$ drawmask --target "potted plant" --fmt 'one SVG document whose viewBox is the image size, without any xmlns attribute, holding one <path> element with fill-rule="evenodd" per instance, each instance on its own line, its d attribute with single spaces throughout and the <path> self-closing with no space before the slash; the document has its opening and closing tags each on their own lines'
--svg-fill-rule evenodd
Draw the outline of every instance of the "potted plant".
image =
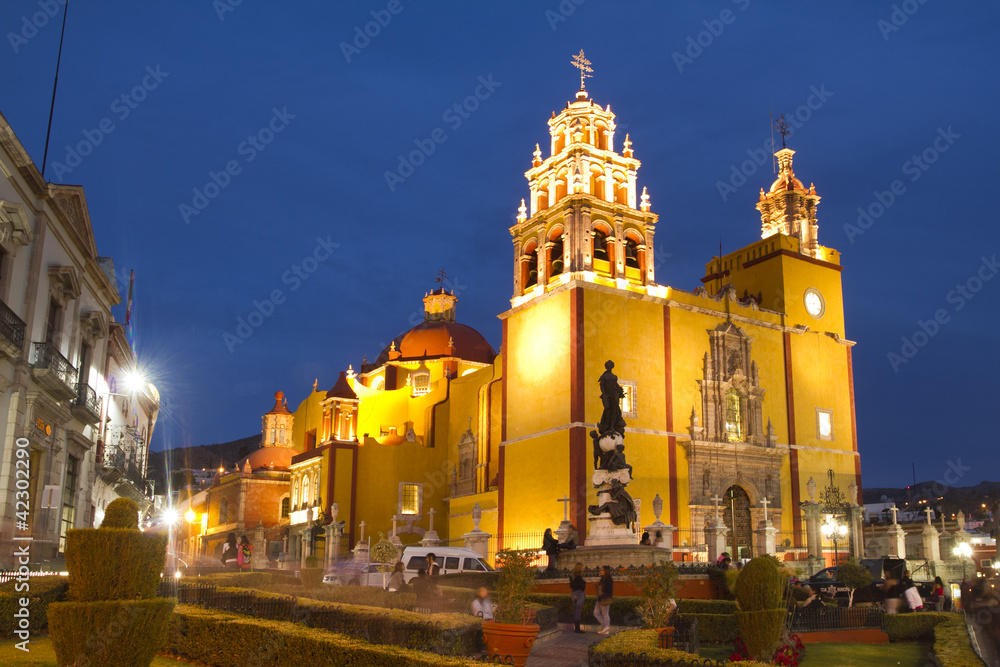
<svg viewBox="0 0 1000 667">
<path fill-rule="evenodd" d="M 658 630 L 659 648 L 672 648 L 674 628 L 671 624 L 673 614 L 677 606 L 674 600 L 679 572 L 672 562 L 667 561 L 644 568 L 629 579 L 636 589 L 640 600 L 637 609 L 645 627 Z"/>
<path fill-rule="evenodd" d="M 527 596 L 533 588 L 536 571 L 531 565 L 535 552 L 504 549 L 496 554 L 496 563 L 500 573 L 494 588 L 494 619 L 482 624 L 487 656 L 492 660 L 496 655 L 504 659 L 510 655 L 514 665 L 524 665 L 539 631 L 539 625 L 529 622 L 529 611 L 527 607 Z"/>
</svg>

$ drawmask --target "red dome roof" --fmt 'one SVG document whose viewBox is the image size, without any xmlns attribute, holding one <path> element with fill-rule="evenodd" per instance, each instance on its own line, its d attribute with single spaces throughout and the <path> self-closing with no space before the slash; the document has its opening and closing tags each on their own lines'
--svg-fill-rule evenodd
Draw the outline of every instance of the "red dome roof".
<svg viewBox="0 0 1000 667">
<path fill-rule="evenodd" d="M 290 468 L 292 457 L 298 453 L 290 447 L 283 447 L 272 446 L 259 448 L 243 459 L 239 461 L 238 466 L 241 471 L 243 469 L 247 461 L 249 461 L 251 470 L 255 471 L 259 469 L 269 469 L 272 464 L 274 470 L 286 471 Z"/>
<path fill-rule="evenodd" d="M 480 333 L 469 326 L 453 322 L 441 321 L 425 321 L 393 341 L 401 355 L 400 360 L 413 360 L 452 356 L 463 360 L 484 363 L 492 363 L 496 355 L 495 351 Z M 376 366 L 384 364 L 389 358 L 390 347 L 385 347 L 376 361 Z M 449 340 L 454 344 L 454 350 L 448 348 Z"/>
</svg>

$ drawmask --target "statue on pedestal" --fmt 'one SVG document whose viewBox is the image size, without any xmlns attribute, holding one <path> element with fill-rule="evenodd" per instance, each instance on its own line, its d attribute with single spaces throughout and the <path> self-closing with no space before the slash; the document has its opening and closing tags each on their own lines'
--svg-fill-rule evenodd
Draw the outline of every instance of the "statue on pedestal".
<svg viewBox="0 0 1000 667">
<path fill-rule="evenodd" d="M 598 504 L 589 506 L 588 511 L 594 515 L 609 514 L 614 525 L 630 527 L 637 520 L 634 502 L 625 488 L 632 478 L 632 466 L 627 463 L 624 452 L 624 437 L 626 424 L 622 416 L 621 403 L 624 393 L 613 371 L 614 363 L 610 360 L 605 363 L 605 371 L 599 379 L 603 411 L 597 430 L 589 432 L 593 442 L 593 451 L 595 472 L 593 482 L 598 491 Z"/>
</svg>

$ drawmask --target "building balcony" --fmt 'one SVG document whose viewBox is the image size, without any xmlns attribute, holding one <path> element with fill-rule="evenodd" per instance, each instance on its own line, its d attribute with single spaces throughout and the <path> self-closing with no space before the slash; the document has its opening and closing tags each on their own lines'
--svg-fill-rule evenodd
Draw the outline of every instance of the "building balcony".
<svg viewBox="0 0 1000 667">
<path fill-rule="evenodd" d="M 145 497 L 148 485 L 134 454 L 122 447 L 111 445 L 106 445 L 103 450 L 101 464 L 103 469 L 102 476 L 108 483 L 115 484 L 115 490 L 120 495 L 132 497 L 135 501 Z"/>
<path fill-rule="evenodd" d="M 101 402 L 97 395 L 96 391 L 83 381 L 78 384 L 78 391 L 71 408 L 72 412 L 77 418 L 86 423 L 95 424 L 99 422 L 101 417 Z"/>
<path fill-rule="evenodd" d="M 69 400 L 77 397 L 77 384 L 78 372 L 52 343 L 35 342 L 33 346 L 32 364 L 32 373 L 36 381 L 58 400 Z"/>
<path fill-rule="evenodd" d="M 21 357 L 25 338 L 26 325 L 6 304 L 0 301 L 0 353 L 16 360 Z"/>
</svg>

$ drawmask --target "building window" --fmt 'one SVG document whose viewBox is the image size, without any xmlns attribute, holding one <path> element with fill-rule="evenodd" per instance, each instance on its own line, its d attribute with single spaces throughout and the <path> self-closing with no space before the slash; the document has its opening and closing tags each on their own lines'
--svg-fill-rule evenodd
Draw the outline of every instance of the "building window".
<svg viewBox="0 0 1000 667">
<path fill-rule="evenodd" d="M 292 506 L 297 508 L 299 503 L 298 499 L 299 497 L 299 485 L 298 478 L 294 478 L 292 485 Z"/>
<path fill-rule="evenodd" d="M 304 475 L 302 481 L 302 502 L 303 506 L 307 506 L 311 500 L 310 493 L 310 479 L 309 475 Z"/>
<path fill-rule="evenodd" d="M 633 418 L 637 417 L 636 388 L 636 382 L 619 380 L 619 383 L 625 395 L 621 398 L 621 409 L 624 417 L 628 417 Z"/>
<path fill-rule="evenodd" d="M 430 373 L 425 371 L 420 372 L 415 372 L 411 374 L 413 393 L 414 396 L 425 394 L 429 392 L 430 386 Z"/>
<path fill-rule="evenodd" d="M 59 543 L 59 551 L 65 553 L 65 541 L 67 530 L 74 528 L 75 518 L 75 501 L 78 477 L 78 472 L 79 460 L 72 456 L 68 456 L 67 462 L 65 483 L 63 497 L 63 502 Z"/>
<path fill-rule="evenodd" d="M 280 518 L 287 518 L 290 513 L 290 498 L 287 496 L 281 499 L 280 510 Z"/>
<path fill-rule="evenodd" d="M 639 261 L 638 244 L 634 239 L 628 238 L 625 245 L 625 266 L 632 268 L 640 269 Z"/>
<path fill-rule="evenodd" d="M 277 441 L 278 445 L 285 445 L 285 425 L 281 424 L 278 428 L 278 439 Z"/>
<path fill-rule="evenodd" d="M 607 249 L 607 234 L 601 230 L 595 230 L 593 236 L 593 258 L 598 260 L 609 261 L 609 257 Z"/>
<path fill-rule="evenodd" d="M 50 298 L 50 302 L 46 320 L 46 329 L 45 342 L 50 343 L 55 343 L 55 337 L 59 332 L 62 319 L 62 307 L 55 298 Z"/>
<path fill-rule="evenodd" d="M 372 385 L 372 389 L 376 391 L 380 391 L 384 390 L 384 385 L 385 381 L 383 376 L 378 376 L 373 380 Z"/>
<path fill-rule="evenodd" d="M 399 514 L 406 516 L 419 516 L 423 513 L 421 511 L 422 491 L 422 484 L 406 483 L 400 483 L 399 499 Z"/>
<path fill-rule="evenodd" d="M 218 525 L 223 525 L 228 523 L 228 499 L 224 498 L 219 500 L 218 515 Z"/>
<path fill-rule="evenodd" d="M 727 440 L 731 442 L 738 442 L 743 441 L 743 434 L 744 424 L 740 394 L 734 390 L 730 389 L 726 394 L 725 417 L 725 427 Z"/>
<path fill-rule="evenodd" d="M 833 440 L 832 423 L 832 410 L 822 409 L 816 408 L 817 424 L 817 437 L 821 440 Z"/>
</svg>

